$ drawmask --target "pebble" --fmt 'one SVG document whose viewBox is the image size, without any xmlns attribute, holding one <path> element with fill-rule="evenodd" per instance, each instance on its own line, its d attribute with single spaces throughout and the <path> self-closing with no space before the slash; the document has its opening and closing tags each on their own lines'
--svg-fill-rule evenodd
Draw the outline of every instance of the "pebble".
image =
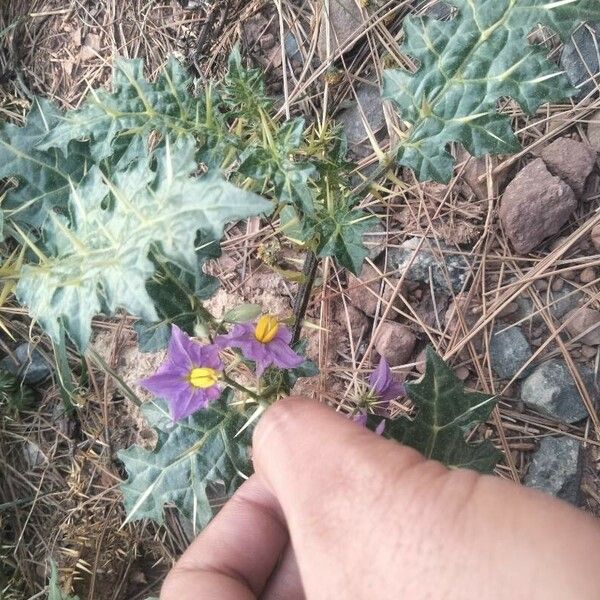
<svg viewBox="0 0 600 600">
<path fill-rule="evenodd" d="M 519 310 L 519 305 L 515 302 L 511 302 L 502 309 L 498 314 L 499 317 L 507 317 L 513 314 Z"/>
<path fill-rule="evenodd" d="M 562 290 L 564 286 L 565 282 L 565 280 L 561 277 L 557 277 L 552 283 L 551 288 L 553 292 L 558 292 Z"/>
<path fill-rule="evenodd" d="M 426 239 L 421 244 L 421 238 L 414 237 L 407 240 L 398 247 L 388 249 L 388 271 L 397 270 L 399 276 L 407 271 L 406 276 L 408 280 L 424 283 L 432 281 L 434 288 L 438 291 L 446 293 L 452 291 L 456 293 L 460 292 L 470 275 L 470 265 L 466 258 L 445 244 L 439 244 L 443 254 L 441 256 L 436 243 Z"/>
<path fill-rule="evenodd" d="M 526 486 L 543 491 L 553 496 L 577 505 L 579 500 L 581 482 L 583 471 L 583 455 L 581 445 L 576 439 L 566 436 L 546 437 L 542 439 L 537 450 L 533 454 L 524 482 Z"/>
<path fill-rule="evenodd" d="M 591 232 L 591 240 L 593 245 L 596 250 L 596 251 L 600 252 L 600 224 L 596 224 L 598 225 L 594 226 Z"/>
<path fill-rule="evenodd" d="M 393 321 L 385 321 L 379 325 L 379 329 L 374 342 L 374 346 L 379 355 L 385 358 L 392 367 L 406 364 L 409 362 L 416 344 L 417 338 L 407 326 Z"/>
<path fill-rule="evenodd" d="M 333 58 L 342 48 L 353 46 L 365 27 L 365 20 L 358 2 L 354 0 L 337 0 L 324 3 L 321 14 L 317 48 L 321 60 L 325 61 L 330 54 Z M 328 14 L 326 6 L 329 10 Z"/>
<path fill-rule="evenodd" d="M 594 358 L 597 354 L 597 349 L 593 347 L 586 345 L 582 345 L 581 349 L 581 353 L 585 358 L 589 359 Z"/>
<path fill-rule="evenodd" d="M 583 284 L 590 283 L 596 280 L 596 271 L 593 267 L 589 267 L 580 272 L 580 280 Z"/>
<path fill-rule="evenodd" d="M 464 366 L 462 366 L 455 369 L 455 374 L 459 380 L 463 381 L 467 380 L 470 374 L 470 372 L 468 368 Z"/>
<path fill-rule="evenodd" d="M 579 197 L 583 195 L 587 179 L 594 168 L 597 156 L 596 152 L 591 146 L 563 136 L 542 150 L 541 157 L 550 173 L 559 177 L 568 184 Z"/>
<path fill-rule="evenodd" d="M 355 158 L 360 159 L 364 158 L 374 151 L 364 122 L 365 120 L 378 141 L 383 142 L 388 135 L 383 107 L 383 103 L 380 89 L 375 84 L 371 85 L 365 84 L 356 88 L 356 98 L 352 98 L 353 102 L 352 106 L 343 110 L 337 115 L 336 120 L 342 125 L 348 144 L 348 148 Z"/>
<path fill-rule="evenodd" d="M 596 152 L 600 152 L 600 110 L 590 115 L 589 122 L 587 128 L 587 138 L 591 146 Z"/>
<path fill-rule="evenodd" d="M 385 302 L 390 300 L 394 291 L 394 287 L 389 283 L 383 283 L 383 291 L 382 286 L 383 279 L 381 274 L 373 267 L 366 262 L 363 266 L 360 276 L 348 275 L 348 281 L 347 292 L 351 304 L 369 316 L 374 317 L 377 313 L 379 305 L 385 309 Z"/>
<path fill-rule="evenodd" d="M 565 318 L 566 324 L 566 329 L 574 338 L 587 331 L 578 341 L 589 346 L 595 346 L 600 345 L 600 312 L 590 308 L 577 308 L 567 314 Z"/>
<path fill-rule="evenodd" d="M 560 60 L 561 66 L 565 71 L 572 84 L 581 90 L 574 98 L 579 101 L 592 92 L 596 87 L 590 75 L 597 75 L 599 71 L 598 47 L 600 46 L 600 24 L 580 27 L 565 44 Z"/>
<path fill-rule="evenodd" d="M 558 233 L 578 206 L 573 190 L 563 181 L 550 173 L 541 159 L 536 159 L 523 168 L 508 185 L 502 198 L 499 214 L 505 231 L 516 251 L 521 254 L 527 254 L 533 250 L 547 238 Z"/>
<path fill-rule="evenodd" d="M 529 344 L 522 332 L 520 328 L 515 326 L 501 331 L 495 329 L 492 333 L 490 340 L 490 357 L 491 367 L 500 379 L 512 379 L 519 371 L 532 357 L 532 352 Z M 519 375 L 519 378 L 525 377 L 531 369 L 527 369 Z"/>
<path fill-rule="evenodd" d="M 575 423 L 586 418 L 588 413 L 577 387 L 565 362 L 559 359 L 551 359 L 536 367 L 532 373 L 524 380 L 521 392 L 521 400 L 527 405 L 540 413 L 551 417 L 563 423 Z M 597 398 L 598 393 L 593 372 L 582 366 L 580 373 L 592 398 Z"/>
<path fill-rule="evenodd" d="M 533 284 L 536 289 L 541 292 L 545 291 L 549 288 L 548 281 L 545 279 L 538 279 Z"/>
<path fill-rule="evenodd" d="M 37 385 L 49 377 L 52 373 L 52 369 L 40 351 L 36 349 L 29 343 L 23 343 L 16 347 L 13 352 L 13 357 L 8 356 L 0 361 L 0 367 L 17 377 L 24 383 L 30 385 Z"/>
</svg>

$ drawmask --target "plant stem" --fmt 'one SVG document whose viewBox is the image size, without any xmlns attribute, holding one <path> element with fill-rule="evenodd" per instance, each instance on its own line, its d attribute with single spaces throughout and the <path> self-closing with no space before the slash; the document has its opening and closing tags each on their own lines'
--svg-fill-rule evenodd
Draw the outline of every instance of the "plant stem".
<svg viewBox="0 0 600 600">
<path fill-rule="evenodd" d="M 262 398 L 257 394 L 229 377 L 224 371 L 222 375 L 224 381 L 229 385 L 237 390 L 246 394 L 255 400 L 260 404 L 263 404 Z"/>
<path fill-rule="evenodd" d="M 309 251 L 305 258 L 303 269 L 304 281 L 300 288 L 294 307 L 294 319 L 292 345 L 298 342 L 300 337 L 303 322 L 310 298 L 315 279 L 319 261 L 314 252 Z"/>
</svg>

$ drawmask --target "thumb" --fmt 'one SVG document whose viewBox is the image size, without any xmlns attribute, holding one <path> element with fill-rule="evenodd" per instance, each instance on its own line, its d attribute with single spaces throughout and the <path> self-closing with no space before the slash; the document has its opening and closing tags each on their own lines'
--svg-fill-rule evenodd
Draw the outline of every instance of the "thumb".
<svg viewBox="0 0 600 600">
<path fill-rule="evenodd" d="M 499 598 L 513 597 L 597 599 L 595 558 L 600 551 L 600 528 L 594 520 L 563 503 L 496 478 L 481 476 L 471 471 L 451 471 L 408 448 L 380 438 L 321 405 L 302 398 L 284 399 L 266 411 L 254 434 L 254 459 L 256 472 L 278 500 L 286 520 L 307 598 L 341 597 L 390 599 L 404 597 L 416 600 L 427 598 L 462 599 L 466 597 Z"/>
</svg>

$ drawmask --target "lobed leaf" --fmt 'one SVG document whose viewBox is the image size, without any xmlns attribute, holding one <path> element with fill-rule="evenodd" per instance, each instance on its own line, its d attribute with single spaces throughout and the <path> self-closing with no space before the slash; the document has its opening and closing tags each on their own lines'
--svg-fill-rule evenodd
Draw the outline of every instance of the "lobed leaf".
<svg viewBox="0 0 600 600">
<path fill-rule="evenodd" d="M 121 154 L 132 144 L 137 144 L 154 131 L 173 137 L 184 136 L 203 131 L 206 117 L 203 97 L 198 98 L 189 93 L 191 79 L 185 69 L 175 58 L 171 58 L 160 73 L 155 83 L 145 80 L 143 70 L 143 60 L 118 58 L 113 66 L 112 92 L 100 89 L 91 90 L 82 107 L 59 116 L 38 145 L 39 150 L 61 149 L 66 156 L 71 140 L 89 140 L 94 161 L 99 162 L 111 156 L 119 145 Z M 138 147 L 128 153 L 134 157 Z"/>
<path fill-rule="evenodd" d="M 385 435 L 417 450 L 427 457 L 441 462 L 450 468 L 467 468 L 486 473 L 492 471 L 502 454 L 488 440 L 478 444 L 472 444 L 465 441 L 466 431 L 487 420 L 496 402 L 495 397 L 486 394 L 465 392 L 463 384 L 457 377 L 452 370 L 431 348 L 427 348 L 425 373 L 420 381 L 407 383 L 406 388 L 409 398 L 413 401 L 418 412 L 413 420 L 403 418 L 390 422 Z"/>
<path fill-rule="evenodd" d="M 72 184 L 80 183 L 91 161 L 87 144 L 74 142 L 69 144 L 67 157 L 57 150 L 40 151 L 37 147 L 39 143 L 57 124 L 60 118 L 60 113 L 49 101 L 39 98 L 35 98 L 25 126 L 21 127 L 6 123 L 0 125 L 0 179 L 14 177 L 18 179 L 19 185 L 16 189 L 10 190 L 1 205 L 7 219 L 29 226 L 39 226 L 43 224 L 50 210 L 56 208 L 64 210 L 67 206 Z"/>
<path fill-rule="evenodd" d="M 450 181 L 454 161 L 447 149 L 449 142 L 461 142 L 472 155 L 515 153 L 521 148 L 512 130 L 509 117 L 498 112 L 498 101 L 503 98 L 513 98 L 528 115 L 534 113 L 542 103 L 561 100 L 575 93 L 567 78 L 547 57 L 544 48 L 528 44 L 527 37 L 531 30 L 539 24 L 551 27 L 564 39 L 584 20 L 600 20 L 600 3 L 596 0 L 447 0 L 458 9 L 458 14 L 450 21 L 440 21 L 430 17 L 407 17 L 404 22 L 405 41 L 401 50 L 421 63 L 415 74 L 402 70 L 387 70 L 384 79 L 384 96 L 396 104 L 409 129 L 399 145 L 397 157 L 399 163 L 412 168 L 420 180 L 431 179 L 442 182 Z"/>
<path fill-rule="evenodd" d="M 246 417 L 236 410 L 227 407 L 226 398 L 223 397 L 208 408 L 197 412 L 184 421 L 174 424 L 162 403 L 150 402 L 143 405 L 143 411 L 149 425 L 157 430 L 158 436 L 157 446 L 152 452 L 135 445 L 118 453 L 128 473 L 128 478 L 121 486 L 128 521 L 149 518 L 159 523 L 163 523 L 163 508 L 165 504 L 172 504 L 200 530 L 209 522 L 213 515 L 209 491 L 211 485 L 223 485 L 227 497 L 231 495 L 251 472 L 251 466 L 248 450 L 252 428 L 246 428 L 241 434 L 237 435 L 246 423 Z"/>
<path fill-rule="evenodd" d="M 52 255 L 36 264 L 24 266 L 16 292 L 19 302 L 28 307 L 33 318 L 38 320 L 52 339 L 59 340 L 61 321 L 72 339 L 81 350 L 85 349 L 91 334 L 91 318 L 99 313 L 114 314 L 121 308 L 146 321 L 158 321 L 159 317 L 145 284 L 156 270 L 149 256 L 150 248 L 157 247 L 164 258 L 174 264 L 193 272 L 197 265 L 195 240 L 199 231 L 212 240 L 219 240 L 227 223 L 270 212 L 271 204 L 255 194 L 238 189 L 213 172 L 198 178 L 191 175 L 196 169 L 194 140 L 182 136 L 173 143 L 168 142 L 152 155 L 147 154 L 105 179 L 98 167 L 92 167 L 82 182 L 71 190 L 71 222 L 52 214 L 44 230 L 44 240 Z"/>
</svg>

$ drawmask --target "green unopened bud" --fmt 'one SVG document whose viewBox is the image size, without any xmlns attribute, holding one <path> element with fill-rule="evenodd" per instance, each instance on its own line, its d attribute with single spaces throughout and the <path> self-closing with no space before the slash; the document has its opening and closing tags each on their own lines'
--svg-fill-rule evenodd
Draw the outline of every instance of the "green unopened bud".
<svg viewBox="0 0 600 600">
<path fill-rule="evenodd" d="M 244 323 L 252 320 L 258 317 L 262 313 L 262 309 L 260 306 L 253 304 L 242 304 L 231 309 L 224 314 L 222 320 L 228 323 Z"/>
</svg>

